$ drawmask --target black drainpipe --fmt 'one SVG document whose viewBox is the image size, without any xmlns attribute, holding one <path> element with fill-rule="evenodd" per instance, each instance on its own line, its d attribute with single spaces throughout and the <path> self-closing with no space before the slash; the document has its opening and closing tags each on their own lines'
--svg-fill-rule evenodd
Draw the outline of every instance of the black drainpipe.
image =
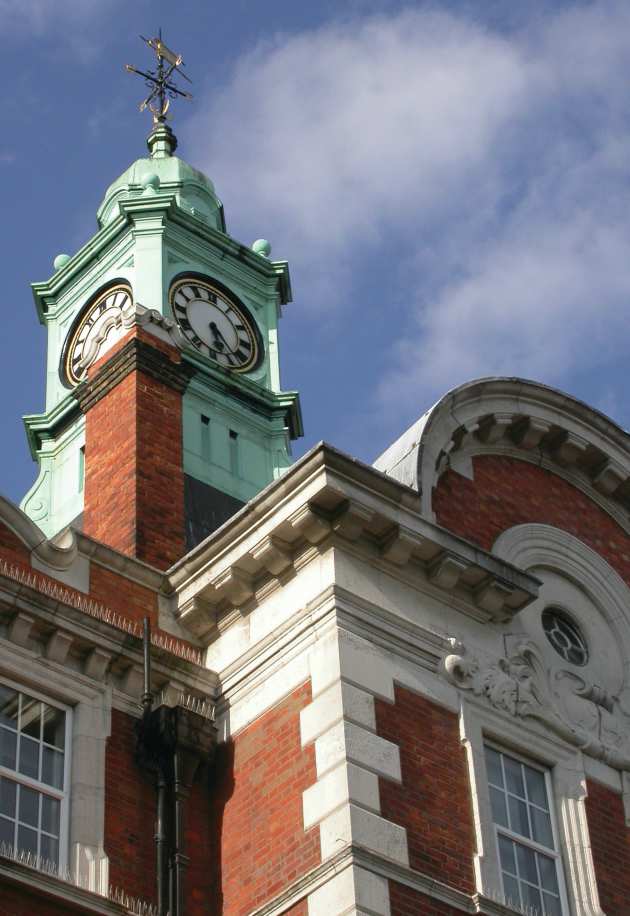
<svg viewBox="0 0 630 916">
<path fill-rule="evenodd" d="M 156 822 L 155 837 L 158 916 L 185 916 L 185 873 L 189 860 L 185 853 L 185 802 L 200 766 L 211 761 L 216 743 L 216 731 L 208 705 L 203 701 L 187 696 L 181 696 L 176 706 L 168 706 L 162 698 L 154 708 L 151 684 L 151 643 L 149 618 L 145 617 L 143 630 L 144 686 L 142 698 L 143 715 L 136 728 L 136 759 L 142 768 L 153 773 L 156 781 Z"/>
</svg>

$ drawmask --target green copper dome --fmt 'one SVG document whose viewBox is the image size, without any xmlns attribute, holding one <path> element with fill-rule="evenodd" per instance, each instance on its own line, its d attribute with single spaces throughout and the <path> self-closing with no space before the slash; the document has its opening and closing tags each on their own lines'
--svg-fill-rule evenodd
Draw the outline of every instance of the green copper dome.
<svg viewBox="0 0 630 916">
<path fill-rule="evenodd" d="M 151 134 L 147 141 L 151 155 L 137 160 L 128 167 L 108 188 L 97 212 L 97 218 L 101 229 L 118 216 L 118 202 L 161 193 L 174 193 L 178 205 L 215 228 L 225 232 L 221 202 L 216 196 L 213 183 L 207 176 L 173 154 L 176 144 L 176 139 L 168 127 L 160 124 Z"/>
</svg>

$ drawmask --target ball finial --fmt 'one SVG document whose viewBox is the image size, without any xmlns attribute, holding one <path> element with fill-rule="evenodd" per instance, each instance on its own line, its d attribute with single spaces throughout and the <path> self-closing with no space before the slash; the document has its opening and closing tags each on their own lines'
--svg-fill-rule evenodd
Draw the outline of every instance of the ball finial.
<svg viewBox="0 0 630 916">
<path fill-rule="evenodd" d="M 254 241 L 251 247 L 254 252 L 268 259 L 272 249 L 270 242 L 264 239 L 259 239 Z"/>
<path fill-rule="evenodd" d="M 71 259 L 69 255 L 64 253 L 60 253 L 54 258 L 53 265 L 55 271 L 59 270 L 68 263 Z"/>
<path fill-rule="evenodd" d="M 154 172 L 151 172 L 144 175 L 141 180 L 141 183 L 146 192 L 153 193 L 158 192 L 160 185 L 160 176 Z"/>
</svg>

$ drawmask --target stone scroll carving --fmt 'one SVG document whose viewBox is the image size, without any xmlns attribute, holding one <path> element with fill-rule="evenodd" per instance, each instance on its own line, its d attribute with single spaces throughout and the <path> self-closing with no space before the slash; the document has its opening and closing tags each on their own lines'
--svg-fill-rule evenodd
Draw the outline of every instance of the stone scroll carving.
<svg viewBox="0 0 630 916">
<path fill-rule="evenodd" d="M 525 638 L 515 641 L 508 654 L 499 658 L 485 659 L 473 654 L 457 639 L 450 639 L 450 651 L 442 660 L 442 674 L 460 690 L 470 691 L 496 709 L 513 717 L 536 720 L 560 737 L 579 748 L 584 752 L 619 769 L 630 771 L 630 694 L 627 690 L 619 697 L 612 696 L 599 686 L 569 670 L 559 669 L 548 671 L 535 644 Z"/>
</svg>

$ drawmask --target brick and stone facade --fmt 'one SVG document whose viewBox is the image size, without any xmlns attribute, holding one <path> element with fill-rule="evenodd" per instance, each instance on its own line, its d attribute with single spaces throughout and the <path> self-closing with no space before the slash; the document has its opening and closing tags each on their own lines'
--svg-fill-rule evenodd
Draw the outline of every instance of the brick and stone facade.
<svg viewBox="0 0 630 916">
<path fill-rule="evenodd" d="M 66 832 L 68 874 L 57 876 L 4 851 L 0 863 L 5 913 L 121 913 L 156 904 L 155 776 L 138 757 L 137 735 L 142 687 L 141 620 L 149 616 L 154 632 L 152 688 L 165 704 L 177 706 L 183 693 L 215 708 L 216 752 L 198 771 L 185 807 L 185 913 L 229 916 L 363 914 L 378 916 L 448 916 L 475 912 L 503 916 L 520 912 L 503 893 L 483 747 L 485 743 L 548 774 L 566 914 L 625 916 L 625 873 L 630 869 L 628 699 L 628 528 L 624 513 L 622 434 L 577 403 L 551 421 L 548 389 L 527 388 L 531 413 L 524 419 L 522 382 L 518 408 L 509 413 L 510 382 L 503 383 L 501 411 L 479 391 L 466 409 L 487 419 L 471 433 L 448 429 L 438 415 L 415 438 L 415 480 L 394 453 L 377 471 L 323 445 L 308 454 L 212 537 L 167 566 L 154 514 L 143 516 L 143 494 L 127 499 L 155 552 L 150 563 L 132 543 L 83 531 L 49 542 L 14 505 L 0 503 L 0 660 L 2 680 L 65 704 L 73 713 L 71 813 Z M 592 654 L 580 667 L 562 661 L 543 632 L 540 616 L 548 606 L 561 606 L 583 633 Z M 561 452 L 559 427 L 580 421 L 584 448 Z M 604 448 L 613 451 L 618 488 L 599 486 Z M 90 413 L 126 391 L 127 374 L 87 411 L 89 442 Z M 548 430 L 532 455 L 526 430 Z M 110 441 L 85 480 L 96 479 Z M 155 469 L 162 472 L 165 455 L 157 448 Z"/>
<path fill-rule="evenodd" d="M 29 445 L 40 471 L 21 508 L 0 497 L 0 916 L 79 914 L 164 916 L 517 916 L 538 899 L 538 916 L 628 916 L 630 888 L 630 436 L 605 416 L 560 392 L 523 380 L 494 378 L 464 385 L 444 397 L 369 467 L 323 443 L 292 464 L 289 441 L 302 433 L 298 394 L 280 390 L 277 333 L 281 307 L 292 300 L 288 265 L 269 258 L 269 243 L 246 247 L 230 236 L 212 183 L 176 156 L 173 133 L 161 122 L 148 138 L 152 157 L 136 161 L 105 192 L 95 237 L 34 289 L 39 318 L 48 330 L 46 410 L 25 418 Z"/>
</svg>

